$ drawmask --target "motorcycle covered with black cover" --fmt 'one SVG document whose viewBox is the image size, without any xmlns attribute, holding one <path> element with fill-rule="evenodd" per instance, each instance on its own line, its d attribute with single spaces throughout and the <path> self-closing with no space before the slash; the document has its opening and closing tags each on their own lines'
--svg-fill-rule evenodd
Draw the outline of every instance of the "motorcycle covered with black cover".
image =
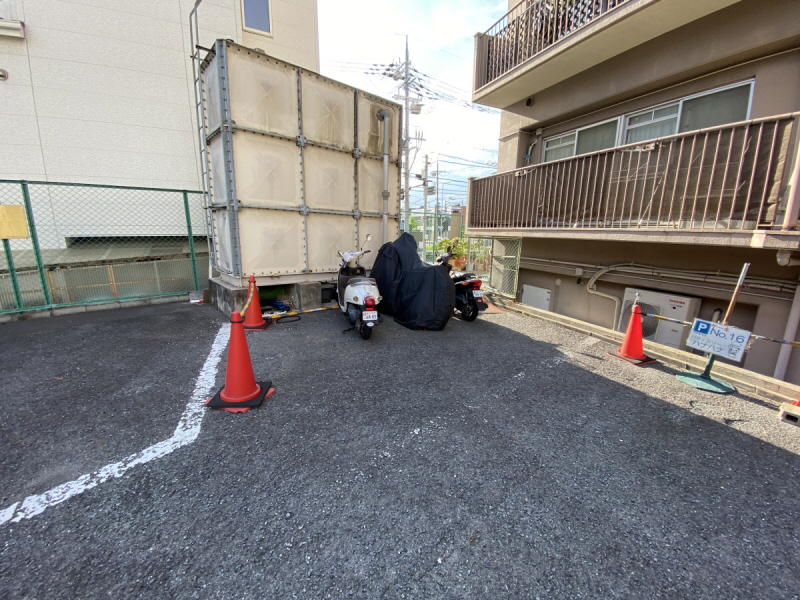
<svg viewBox="0 0 800 600">
<path fill-rule="evenodd" d="M 396 241 L 385 243 L 380 249 L 371 272 L 370 276 L 376 280 L 382 299 L 377 308 L 380 313 L 393 316 L 396 322 L 411 329 L 442 330 L 453 314 L 455 302 L 455 285 L 444 266 L 433 266 L 422 261 L 417 254 L 417 241 L 408 233 L 403 233 Z"/>
</svg>

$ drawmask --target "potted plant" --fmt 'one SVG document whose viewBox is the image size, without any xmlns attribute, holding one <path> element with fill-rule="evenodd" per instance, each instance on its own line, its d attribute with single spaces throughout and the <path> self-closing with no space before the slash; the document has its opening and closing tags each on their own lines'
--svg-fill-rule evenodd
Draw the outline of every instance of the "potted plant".
<svg viewBox="0 0 800 600">
<path fill-rule="evenodd" d="M 457 270 L 462 270 L 465 268 L 467 260 L 467 246 L 466 242 L 458 238 L 455 238 L 451 240 L 443 239 L 437 245 L 437 249 L 441 252 L 451 252 L 451 257 L 449 263 Z"/>
</svg>

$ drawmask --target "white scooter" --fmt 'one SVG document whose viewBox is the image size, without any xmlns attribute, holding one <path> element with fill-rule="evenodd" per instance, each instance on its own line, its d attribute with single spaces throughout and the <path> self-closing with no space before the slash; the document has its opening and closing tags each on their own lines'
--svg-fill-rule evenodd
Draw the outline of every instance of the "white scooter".
<svg viewBox="0 0 800 600">
<path fill-rule="evenodd" d="M 346 314 L 353 329 L 358 329 L 362 339 L 367 340 L 371 335 L 373 327 L 380 322 L 381 318 L 375 307 L 382 300 L 375 279 L 366 277 L 366 269 L 358 264 L 358 260 L 371 250 L 362 250 L 355 252 L 346 252 L 338 251 L 338 255 L 342 258 L 338 278 L 337 290 L 340 309 Z M 366 237 L 366 242 L 370 242 L 373 238 L 370 233 Z"/>
</svg>

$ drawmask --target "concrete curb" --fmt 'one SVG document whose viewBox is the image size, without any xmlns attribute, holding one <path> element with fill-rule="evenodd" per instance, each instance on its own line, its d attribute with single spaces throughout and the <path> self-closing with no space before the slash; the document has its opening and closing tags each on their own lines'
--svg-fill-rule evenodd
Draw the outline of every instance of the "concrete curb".
<svg viewBox="0 0 800 600">
<path fill-rule="evenodd" d="M 154 305 L 181 302 L 187 302 L 189 299 L 189 293 L 170 296 L 166 296 L 90 304 L 49 309 L 19 313 L 13 313 L 0 315 L 0 324 L 15 321 L 20 321 L 39 318 L 60 316 L 79 313 L 100 311 L 149 305 Z"/>
<path fill-rule="evenodd" d="M 795 402 L 800 396 L 800 386 L 795 385 L 724 363 L 717 362 L 714 366 L 713 374 L 734 384 L 739 391 L 766 400 L 777 407 L 784 402 Z M 621 344 L 624 334 L 619 332 L 572 318 L 514 302 L 492 293 L 491 301 L 501 308 L 554 323 L 617 345 Z M 707 358 L 644 340 L 643 346 L 646 353 L 664 363 L 677 368 L 702 372 Z"/>
</svg>

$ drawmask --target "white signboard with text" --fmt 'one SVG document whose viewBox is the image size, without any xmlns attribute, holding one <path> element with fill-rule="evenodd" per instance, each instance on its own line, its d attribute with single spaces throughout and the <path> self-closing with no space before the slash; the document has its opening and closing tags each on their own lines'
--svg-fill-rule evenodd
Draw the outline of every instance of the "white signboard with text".
<svg viewBox="0 0 800 600">
<path fill-rule="evenodd" d="M 741 362 L 743 354 L 751 335 L 751 332 L 733 327 L 699 319 L 695 319 L 692 325 L 691 331 L 686 342 L 687 346 L 729 359 Z"/>
</svg>

